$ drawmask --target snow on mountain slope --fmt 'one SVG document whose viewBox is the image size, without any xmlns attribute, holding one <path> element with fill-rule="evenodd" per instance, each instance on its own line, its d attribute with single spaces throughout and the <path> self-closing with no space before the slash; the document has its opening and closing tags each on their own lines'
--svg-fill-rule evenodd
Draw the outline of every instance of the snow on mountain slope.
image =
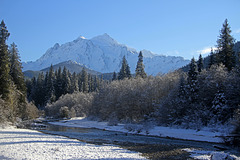
<svg viewBox="0 0 240 160">
<path fill-rule="evenodd" d="M 97 36 L 91 39 L 87 39 L 81 36 L 75 40 L 61 45 L 57 43 L 52 47 L 46 51 L 46 53 L 35 62 L 31 62 L 23 63 L 23 71 L 30 70 L 40 70 L 44 68 L 48 67 L 52 64 L 57 64 L 62 62 L 71 60 L 84 65 L 89 68 L 96 71 L 104 73 L 114 72 L 119 72 L 121 65 L 122 58 L 125 56 L 131 69 L 131 73 L 134 73 L 136 66 L 138 58 L 138 52 L 134 49 L 130 48 L 125 45 L 119 43 L 112 38 L 107 34 L 102 34 L 104 35 Z M 145 70 L 149 75 L 155 75 L 159 73 L 159 72 L 164 73 L 177 69 L 189 63 L 189 61 L 185 60 L 181 57 L 168 56 L 158 55 L 146 50 L 143 51 Z"/>
</svg>

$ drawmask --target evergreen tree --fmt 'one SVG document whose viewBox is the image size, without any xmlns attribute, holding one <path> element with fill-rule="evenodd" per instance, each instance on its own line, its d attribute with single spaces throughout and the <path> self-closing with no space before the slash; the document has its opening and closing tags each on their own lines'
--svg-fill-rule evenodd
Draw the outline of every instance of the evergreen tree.
<svg viewBox="0 0 240 160">
<path fill-rule="evenodd" d="M 114 71 L 112 79 L 112 81 L 117 80 L 117 76 L 115 71 Z"/>
<path fill-rule="evenodd" d="M 212 47 L 211 50 L 209 60 L 208 68 L 210 68 L 214 63 L 215 65 L 215 59 Z"/>
<path fill-rule="evenodd" d="M 194 102 L 196 102 L 197 98 L 198 86 L 198 82 L 197 78 L 198 74 L 197 66 L 196 62 L 194 58 L 193 57 L 190 63 L 190 68 L 188 72 L 188 86 L 189 96 L 191 103 Z"/>
<path fill-rule="evenodd" d="M 201 53 L 199 56 L 198 64 L 197 62 L 198 68 L 198 72 L 201 72 L 204 66 L 203 65 L 203 59 Z"/>
<path fill-rule="evenodd" d="M 130 79 L 131 77 L 130 67 L 129 66 L 127 62 L 126 71 L 126 77 Z"/>
<path fill-rule="evenodd" d="M 197 70 L 197 66 L 196 62 L 194 58 L 192 58 L 190 64 L 190 68 L 188 72 L 188 82 L 191 83 L 194 79 L 194 81 L 197 80 L 197 74 L 198 76 Z"/>
<path fill-rule="evenodd" d="M 63 84 L 62 71 L 60 66 L 56 74 L 56 78 L 55 89 L 56 100 L 59 99 L 60 96 L 63 95 L 63 91 L 64 93 L 62 86 L 63 88 Z"/>
<path fill-rule="evenodd" d="M 32 101 L 35 102 L 35 106 L 36 104 L 35 99 L 36 95 L 35 97 L 36 89 L 36 79 L 34 76 L 31 80 L 30 85 L 31 83 L 31 87 L 30 94 L 26 97 L 28 97 L 28 101 Z"/>
<path fill-rule="evenodd" d="M 94 90 L 94 81 L 93 77 L 89 74 L 89 78 L 88 76 L 89 82 L 89 92 L 93 92 Z"/>
<path fill-rule="evenodd" d="M 211 110 L 213 115 L 211 116 L 212 118 L 212 120 L 211 120 L 213 124 L 220 123 L 225 123 L 226 119 L 230 118 L 227 114 L 227 110 L 229 110 L 229 108 L 227 106 L 227 101 L 225 96 L 223 92 L 219 91 L 218 91 L 214 98 L 213 102 L 212 103 L 213 105 Z"/>
<path fill-rule="evenodd" d="M 54 102 L 56 100 L 55 91 L 55 87 L 54 89 L 55 83 L 55 76 L 53 66 L 51 65 L 48 75 L 48 77 L 46 81 L 47 82 L 46 85 L 46 95 L 47 93 L 46 97 L 47 95 L 46 100 L 49 102 Z"/>
<path fill-rule="evenodd" d="M 32 90 L 32 84 L 30 79 L 26 79 L 25 83 L 26 85 L 27 91 L 26 89 L 27 93 L 26 91 L 27 95 L 28 102 L 29 101 L 32 101 L 32 99 L 30 100 L 30 98 Z"/>
<path fill-rule="evenodd" d="M 9 98 L 10 91 L 11 85 L 10 74 L 9 76 L 10 68 L 9 55 L 8 51 L 8 47 L 6 43 L 6 41 L 8 38 L 10 34 L 9 34 L 6 26 L 5 25 L 4 21 L 2 21 L 0 25 L 0 95 L 2 95 L 2 98 L 6 100 L 7 99 Z"/>
<path fill-rule="evenodd" d="M 87 92 L 89 91 L 88 80 L 88 75 L 84 67 L 81 74 L 82 88 L 82 92 L 88 93 Z"/>
<path fill-rule="evenodd" d="M 103 81 L 103 74 L 101 74 L 100 81 L 101 84 Z"/>
<path fill-rule="evenodd" d="M 146 72 L 144 71 L 143 56 L 141 50 L 138 57 L 138 59 L 137 66 L 135 71 L 136 73 L 136 77 L 146 78 L 147 76 Z"/>
<path fill-rule="evenodd" d="M 235 41 L 233 37 L 230 35 L 231 33 L 230 27 L 228 23 L 228 20 L 226 19 L 223 25 L 223 28 L 221 29 L 219 39 L 217 40 L 217 44 L 218 50 L 217 59 L 218 63 L 222 63 L 226 66 L 229 71 L 234 67 L 236 63 L 235 61 L 236 57 L 234 51 L 233 52 L 234 41 Z"/>
<path fill-rule="evenodd" d="M 35 83 L 34 91 L 35 89 L 34 98 L 35 104 L 39 109 L 44 106 L 45 102 L 46 104 L 45 100 L 46 90 L 45 82 L 45 78 L 43 72 L 41 72 L 38 76 L 37 80 L 36 81 L 34 76 L 33 81 L 33 86 Z"/>
<path fill-rule="evenodd" d="M 25 102 L 26 94 L 26 86 L 24 80 L 24 75 L 22 71 L 22 65 L 20 61 L 20 58 L 18 52 L 17 46 L 13 43 L 10 48 L 10 74 L 14 83 L 19 91 L 20 91 L 22 96 L 21 97 L 21 101 L 24 102 Z"/>
<path fill-rule="evenodd" d="M 74 72 L 72 76 L 72 80 L 71 85 L 72 83 L 71 88 L 71 93 L 78 92 L 79 91 L 78 80 L 77 74 Z"/>
<path fill-rule="evenodd" d="M 120 70 L 118 78 L 119 80 L 123 80 L 125 78 L 131 78 L 130 68 L 124 55 L 122 62 L 122 66 Z"/>
<path fill-rule="evenodd" d="M 95 75 L 94 82 L 94 91 L 97 91 L 98 90 L 100 85 L 100 81 L 98 77 L 96 76 Z"/>
<path fill-rule="evenodd" d="M 62 85 L 63 93 L 64 94 L 66 94 L 71 92 L 71 82 L 68 70 L 67 70 L 65 66 L 63 70 L 62 76 L 63 84 L 62 82 L 63 87 Z"/>
<path fill-rule="evenodd" d="M 240 51 L 236 54 L 238 55 L 237 61 L 237 65 L 240 69 Z"/>
<path fill-rule="evenodd" d="M 180 101 L 185 101 L 183 100 L 187 98 L 185 98 L 186 96 L 186 89 L 185 80 L 183 76 L 181 76 L 180 79 L 178 92 L 178 96 L 180 99 Z"/>
</svg>

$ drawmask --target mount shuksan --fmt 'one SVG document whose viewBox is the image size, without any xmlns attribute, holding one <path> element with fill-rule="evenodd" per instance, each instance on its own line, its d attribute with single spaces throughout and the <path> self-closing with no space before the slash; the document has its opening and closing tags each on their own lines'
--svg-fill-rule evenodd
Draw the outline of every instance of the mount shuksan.
<svg viewBox="0 0 240 160">
<path fill-rule="evenodd" d="M 107 34 L 102 34 L 104 35 L 97 36 L 91 39 L 87 39 L 81 36 L 75 40 L 61 45 L 57 43 L 52 47 L 46 51 L 44 55 L 34 62 L 23 62 L 23 71 L 30 70 L 38 71 L 48 67 L 52 64 L 53 65 L 69 60 L 74 61 L 91 69 L 102 73 L 119 72 L 121 65 L 122 58 L 125 56 L 127 60 L 130 67 L 131 73 L 135 73 L 135 70 L 137 63 L 139 51 L 138 53 L 135 49 L 130 48 L 125 45 L 119 43 L 112 38 Z M 144 57 L 143 61 L 145 66 L 145 70 L 148 75 L 156 75 L 159 73 L 166 73 L 177 69 L 189 63 L 189 60 L 185 60 L 181 57 L 170 56 L 158 55 L 146 50 L 142 50 L 143 56 Z"/>
</svg>

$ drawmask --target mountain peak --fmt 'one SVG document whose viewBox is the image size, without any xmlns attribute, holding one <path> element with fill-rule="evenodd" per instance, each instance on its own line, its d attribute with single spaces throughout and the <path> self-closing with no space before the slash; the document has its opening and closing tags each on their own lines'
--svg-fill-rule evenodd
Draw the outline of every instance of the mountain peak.
<svg viewBox="0 0 240 160">
<path fill-rule="evenodd" d="M 120 70 L 122 58 L 125 55 L 132 73 L 134 73 L 135 69 L 138 59 L 138 52 L 134 49 L 132 49 L 125 45 L 119 43 L 105 33 L 105 34 L 97 36 L 91 39 L 86 39 L 82 36 L 80 36 L 72 42 L 68 42 L 62 45 L 56 44 L 52 47 L 41 57 L 37 61 L 29 63 L 23 63 L 23 70 L 40 70 L 44 68 L 48 67 L 52 64 L 58 64 L 64 61 L 66 65 L 74 65 L 73 62 L 76 62 L 85 66 L 90 69 L 98 71 L 98 72 L 107 73 Z M 186 61 L 177 57 L 169 56 L 162 56 L 158 55 L 146 50 L 142 50 L 143 55 L 144 59 L 145 70 L 148 75 L 156 75 L 160 72 L 165 73 L 172 71 L 185 65 L 189 63 L 189 61 Z M 66 61 L 69 63 L 71 64 L 67 64 Z"/>
<path fill-rule="evenodd" d="M 73 41 L 74 42 L 76 43 L 82 40 L 85 40 L 86 38 L 82 36 L 79 36 L 78 38 Z"/>
<path fill-rule="evenodd" d="M 91 41 L 94 43 L 96 43 L 100 45 L 109 45 L 110 43 L 110 45 L 114 44 L 118 44 L 118 42 L 111 37 L 106 33 L 102 34 L 104 35 L 100 35 L 92 38 Z"/>
<path fill-rule="evenodd" d="M 58 49 L 60 47 L 59 43 L 56 43 L 53 47 L 53 49 Z"/>
<path fill-rule="evenodd" d="M 106 33 L 103 34 L 98 36 L 96 36 L 96 37 L 104 39 L 114 39 L 111 37 Z"/>
<path fill-rule="evenodd" d="M 80 36 L 76 39 L 86 39 L 84 36 Z"/>
</svg>

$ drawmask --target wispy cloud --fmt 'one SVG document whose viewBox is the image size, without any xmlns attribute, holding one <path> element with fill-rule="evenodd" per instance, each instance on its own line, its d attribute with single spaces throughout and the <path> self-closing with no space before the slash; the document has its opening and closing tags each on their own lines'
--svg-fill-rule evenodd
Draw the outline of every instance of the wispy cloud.
<svg viewBox="0 0 240 160">
<path fill-rule="evenodd" d="M 203 54 L 201 55 L 209 54 L 211 52 L 211 48 L 214 50 L 218 49 L 215 47 L 206 47 L 202 49 L 197 51 L 197 54 Z"/>
<path fill-rule="evenodd" d="M 240 32 L 240 28 L 233 31 L 235 32 L 232 33 L 239 34 Z"/>
</svg>

